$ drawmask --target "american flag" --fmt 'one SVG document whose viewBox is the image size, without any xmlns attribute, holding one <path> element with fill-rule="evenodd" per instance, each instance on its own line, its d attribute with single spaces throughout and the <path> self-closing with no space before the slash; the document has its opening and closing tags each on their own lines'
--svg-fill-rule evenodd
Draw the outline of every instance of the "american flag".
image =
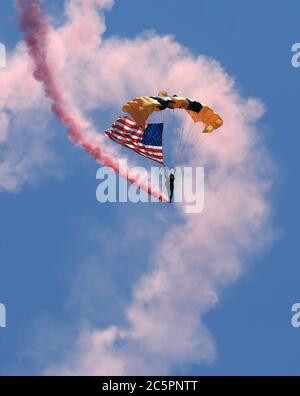
<svg viewBox="0 0 300 396">
<path fill-rule="evenodd" d="M 120 116 L 112 126 L 111 128 L 105 131 L 105 134 L 113 140 L 131 149 L 141 155 L 160 163 L 163 163 L 162 136 L 163 128 L 163 123 L 154 124 L 150 124 L 144 129 L 136 125 L 133 119 L 127 116 Z"/>
</svg>

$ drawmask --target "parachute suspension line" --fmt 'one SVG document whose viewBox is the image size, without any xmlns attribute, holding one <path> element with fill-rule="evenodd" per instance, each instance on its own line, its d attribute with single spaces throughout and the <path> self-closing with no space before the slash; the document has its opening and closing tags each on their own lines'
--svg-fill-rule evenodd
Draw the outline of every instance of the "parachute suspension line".
<svg viewBox="0 0 300 396">
<path fill-rule="evenodd" d="M 161 109 L 160 113 L 161 117 L 160 116 L 161 120 L 161 123 L 165 124 L 164 125 L 164 129 L 165 131 L 166 121 L 166 117 L 163 111 Z M 163 143 L 163 159 L 164 157 L 163 167 L 166 168 L 167 166 L 165 160 L 164 145 Z M 165 135 L 164 133 L 162 138 L 163 140 L 165 139 Z"/>
<path fill-rule="evenodd" d="M 184 131 L 184 128 L 183 125 L 179 133 L 178 140 L 176 146 L 176 150 L 174 160 L 174 165 L 175 167 L 178 163 L 179 156 L 179 152 L 181 145 L 183 135 Z"/>
<path fill-rule="evenodd" d="M 182 145 L 181 155 L 181 159 L 184 160 L 185 155 L 188 153 L 189 145 L 190 147 L 191 143 L 189 140 L 190 137 L 195 125 L 195 123 L 194 121 L 184 135 L 184 139 L 181 140 L 183 140 Z"/>
<path fill-rule="evenodd" d="M 191 138 L 190 140 L 190 144 L 194 147 L 196 146 L 200 138 L 199 137 L 199 133 L 194 133 Z M 196 123 L 194 123 L 192 129 L 193 129 Z M 200 137 L 202 134 L 201 132 Z"/>
<path fill-rule="evenodd" d="M 199 137 L 199 134 L 195 134 L 191 140 L 192 152 L 193 150 L 196 154 L 198 150 L 198 149 L 202 143 L 203 136 L 202 132 Z"/>
<path fill-rule="evenodd" d="M 194 149 L 195 149 L 197 150 L 200 146 L 202 144 L 203 136 L 203 134 L 201 134 L 202 136 L 200 136 L 200 138 L 196 140 L 194 146 L 193 145 Z"/>
<path fill-rule="evenodd" d="M 160 113 L 161 123 L 165 123 L 164 122 L 163 112 L 161 110 Z"/>
<path fill-rule="evenodd" d="M 176 125 L 175 120 L 176 120 L 175 109 L 172 109 L 171 112 L 172 117 L 172 121 L 170 126 L 170 130 L 172 134 L 175 134 L 176 132 L 176 128 L 175 130 Z M 175 141 L 177 140 L 175 139 L 174 139 Z"/>
<path fill-rule="evenodd" d="M 165 129 L 167 130 L 167 134 L 174 134 L 173 127 L 174 129 L 175 120 L 174 109 L 166 109 L 165 112 L 167 115 L 165 121 Z M 171 156 L 173 153 L 175 158 L 175 152 L 176 146 L 175 148 L 173 144 L 174 149 L 173 150 L 170 150 L 170 146 L 168 146 L 169 150 L 168 148 L 169 153 L 171 151 Z M 177 140 L 175 139 L 174 139 L 175 141 Z"/>
<path fill-rule="evenodd" d="M 170 126 L 174 121 L 174 118 L 173 113 L 174 115 L 174 110 L 172 109 L 166 109 L 165 111 L 167 115 L 166 118 L 166 124 L 167 122 Z"/>
<path fill-rule="evenodd" d="M 182 136 L 181 142 L 181 146 L 180 161 L 183 162 L 185 158 L 188 145 L 187 135 L 189 137 L 191 126 L 188 131 L 185 129 L 184 128 L 184 132 Z"/>
<path fill-rule="evenodd" d="M 183 132 L 183 127 L 179 129 L 180 128 L 176 128 L 175 130 L 175 117 L 176 119 L 175 113 L 175 109 L 172 109 L 171 115 L 172 117 L 170 128 L 171 133 L 175 135 L 176 132 L 176 136 L 174 137 L 174 141 L 178 143 L 173 144 L 174 150 L 173 149 L 174 157 L 174 162 L 173 167 L 175 167 L 176 166 L 178 162 L 178 158 L 181 144 Z"/>
</svg>

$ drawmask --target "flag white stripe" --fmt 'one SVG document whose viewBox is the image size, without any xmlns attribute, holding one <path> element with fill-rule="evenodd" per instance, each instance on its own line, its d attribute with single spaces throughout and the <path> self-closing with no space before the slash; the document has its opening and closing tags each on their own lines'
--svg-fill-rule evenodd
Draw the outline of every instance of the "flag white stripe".
<svg viewBox="0 0 300 396">
<path fill-rule="evenodd" d="M 119 117 L 109 130 L 105 131 L 106 135 L 116 142 L 129 148 L 141 155 L 148 158 L 163 164 L 163 153 L 162 146 L 145 145 L 141 141 L 144 134 L 144 130 L 140 127 L 137 126 L 133 120 L 126 116 L 124 117 Z"/>
<path fill-rule="evenodd" d="M 113 136 L 112 135 L 108 135 L 110 138 L 119 143 L 127 147 L 131 148 L 131 149 L 139 154 L 144 156 L 155 161 L 160 162 L 158 163 L 163 163 L 163 156 L 160 160 L 160 158 L 158 155 L 157 157 L 152 155 L 150 155 L 146 153 L 141 152 L 139 148 L 138 148 L 134 145 L 129 144 L 125 143 L 123 143 L 117 139 Z"/>
<path fill-rule="evenodd" d="M 127 138 L 125 143 L 124 140 L 123 142 L 124 138 L 120 138 L 120 137 L 114 134 L 110 133 L 107 132 L 107 133 L 110 137 L 114 137 L 117 140 L 126 145 L 127 145 L 132 148 L 135 147 L 140 150 L 143 151 L 145 151 L 156 156 L 161 156 L 162 158 L 162 150 L 156 151 L 154 151 L 150 149 L 147 148 L 149 147 L 154 147 L 152 146 L 147 146 L 140 143 L 133 142 L 129 143 L 130 141 Z M 128 143 L 126 143 L 127 141 Z"/>
<path fill-rule="evenodd" d="M 144 147 L 145 147 L 159 151 L 163 152 L 161 146 L 158 146 L 146 145 L 142 143 L 140 143 L 140 139 L 136 139 L 136 137 L 131 137 L 131 135 L 128 135 L 128 137 L 122 136 L 122 134 L 117 131 L 116 131 L 112 129 L 108 130 L 110 133 L 116 135 L 114 136 L 119 136 L 123 139 L 129 141 L 134 141 L 135 144 L 138 144 Z"/>
</svg>

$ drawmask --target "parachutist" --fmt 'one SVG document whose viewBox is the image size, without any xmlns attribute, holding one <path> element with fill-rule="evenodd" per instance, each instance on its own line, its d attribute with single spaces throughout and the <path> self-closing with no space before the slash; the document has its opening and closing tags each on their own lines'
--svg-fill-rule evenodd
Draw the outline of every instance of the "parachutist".
<svg viewBox="0 0 300 396">
<path fill-rule="evenodd" d="M 170 203 L 172 203 L 172 201 L 174 190 L 175 175 L 173 174 L 171 174 L 170 177 Z"/>
<path fill-rule="evenodd" d="M 166 180 L 165 181 L 166 188 L 169 196 L 169 202 L 172 203 L 174 191 L 175 178 L 176 168 L 174 168 L 168 169 L 165 165 L 164 169 L 165 177 Z"/>
</svg>

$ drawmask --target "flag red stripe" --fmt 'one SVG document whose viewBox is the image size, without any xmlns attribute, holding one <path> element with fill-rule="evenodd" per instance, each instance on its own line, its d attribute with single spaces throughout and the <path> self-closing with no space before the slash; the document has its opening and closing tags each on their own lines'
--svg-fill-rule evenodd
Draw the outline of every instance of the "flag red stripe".
<svg viewBox="0 0 300 396">
<path fill-rule="evenodd" d="M 135 142 L 130 142 L 127 140 L 126 140 L 119 138 L 113 134 L 108 131 L 106 131 L 106 135 L 112 138 L 115 138 L 112 140 L 114 140 L 130 147 L 130 148 L 134 148 L 133 147 L 141 151 L 145 151 L 148 153 L 154 155 L 152 156 L 162 157 L 162 150 L 157 149 L 157 151 L 153 153 L 153 149 L 147 149 L 147 146 L 142 145 L 143 148 L 139 147 L 139 145 Z"/>
<path fill-rule="evenodd" d="M 159 159 L 141 152 L 137 149 L 133 147 L 129 147 L 128 144 L 123 143 L 116 139 L 112 136 L 110 135 L 106 135 L 108 136 L 113 140 L 126 147 L 128 147 L 132 150 L 141 155 L 159 163 L 163 163 L 163 159 Z"/>
<path fill-rule="evenodd" d="M 160 148 L 154 148 L 157 146 L 150 146 L 142 144 L 139 140 L 133 139 L 131 139 L 128 135 L 120 133 L 121 132 L 116 132 L 112 130 L 109 130 L 105 132 L 113 135 L 117 138 L 120 136 L 125 139 L 122 140 L 133 143 L 135 145 L 137 145 L 143 147 L 149 151 L 153 152 L 162 153 L 162 149 Z"/>
<path fill-rule="evenodd" d="M 143 128 L 137 126 L 134 120 L 129 117 L 125 116 L 126 117 L 119 117 L 109 130 L 105 131 L 106 135 L 113 140 L 122 145 L 129 148 L 137 153 L 155 161 L 163 164 L 163 151 L 161 146 L 156 146 L 146 145 L 141 143 L 144 133 Z"/>
<path fill-rule="evenodd" d="M 143 135 L 144 134 L 140 133 L 133 132 L 133 130 L 128 130 L 128 133 L 127 130 L 128 129 L 125 129 L 121 127 L 118 125 L 114 124 L 111 129 L 113 131 L 119 131 L 127 133 L 128 137 L 129 136 L 133 136 L 138 138 L 139 140 Z"/>
</svg>

